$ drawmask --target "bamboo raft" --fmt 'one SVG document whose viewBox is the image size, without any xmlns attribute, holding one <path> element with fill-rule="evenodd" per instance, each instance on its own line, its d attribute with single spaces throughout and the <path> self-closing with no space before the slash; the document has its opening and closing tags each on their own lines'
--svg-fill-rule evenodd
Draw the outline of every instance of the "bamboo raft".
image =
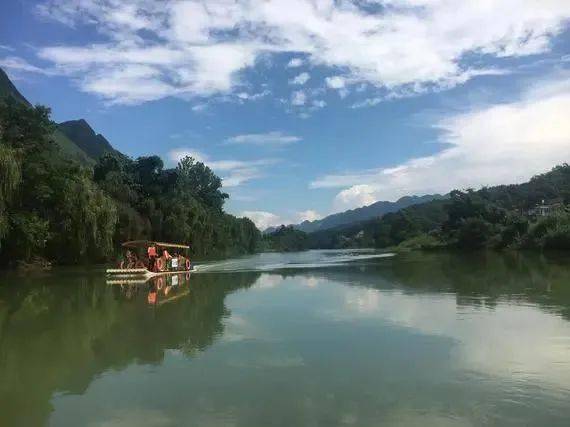
<svg viewBox="0 0 570 427">
<path fill-rule="evenodd" d="M 142 240 L 136 240 L 123 243 L 121 247 L 136 251 L 142 251 L 153 246 L 158 249 L 168 249 L 173 248 L 176 250 L 182 250 L 186 251 L 186 256 L 182 258 L 186 263 L 187 269 L 179 269 L 177 265 L 171 270 L 165 269 L 167 262 L 156 257 L 157 264 L 160 260 L 161 265 L 156 265 L 160 271 L 153 272 L 145 268 L 111 268 L 106 270 L 106 273 L 113 282 L 118 281 L 124 282 L 129 280 L 134 281 L 147 280 L 154 277 L 164 275 L 171 275 L 187 273 L 195 270 L 191 265 L 188 256 L 188 251 L 190 247 L 188 245 Z M 140 252 L 139 257 L 140 260 Z"/>
<path fill-rule="evenodd" d="M 189 273 L 195 271 L 195 269 L 187 270 L 176 270 L 168 271 L 152 272 L 143 268 L 138 269 L 107 269 L 106 272 L 107 275 L 111 275 L 114 277 L 141 277 L 150 278 L 162 275 L 169 275 L 182 274 Z"/>
</svg>

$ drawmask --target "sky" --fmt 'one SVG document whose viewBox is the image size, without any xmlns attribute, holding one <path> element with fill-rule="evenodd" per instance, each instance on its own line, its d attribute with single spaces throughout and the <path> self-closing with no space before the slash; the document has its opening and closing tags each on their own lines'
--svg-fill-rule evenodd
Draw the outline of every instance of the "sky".
<svg viewBox="0 0 570 427">
<path fill-rule="evenodd" d="M 222 178 L 230 198 L 225 208 L 233 214 L 251 217 L 259 228 L 314 219 L 381 200 L 393 201 L 405 195 L 442 194 L 451 190 L 520 182 L 570 160 L 570 0 L 124 0 L 4 0 L 0 2 L 0 64 L 28 100 L 51 107 L 54 121 L 84 118 L 117 149 L 132 157 L 159 154 L 170 168 L 187 154 L 209 165 Z"/>
</svg>

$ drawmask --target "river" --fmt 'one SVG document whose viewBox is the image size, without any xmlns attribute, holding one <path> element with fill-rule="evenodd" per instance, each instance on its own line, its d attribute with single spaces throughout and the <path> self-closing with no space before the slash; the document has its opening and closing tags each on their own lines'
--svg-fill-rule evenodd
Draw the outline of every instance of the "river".
<svg viewBox="0 0 570 427">
<path fill-rule="evenodd" d="M 517 253 L 430 254 L 412 253 L 392 256 L 371 251 L 312 251 L 293 254 L 265 254 L 200 265 L 196 273 L 142 283 L 107 283 L 102 269 L 62 268 L 46 274 L 24 275 L 5 273 L 0 276 L 0 426 L 21 426 L 216 426 L 266 427 L 271 426 L 570 426 L 570 256 Z"/>
</svg>

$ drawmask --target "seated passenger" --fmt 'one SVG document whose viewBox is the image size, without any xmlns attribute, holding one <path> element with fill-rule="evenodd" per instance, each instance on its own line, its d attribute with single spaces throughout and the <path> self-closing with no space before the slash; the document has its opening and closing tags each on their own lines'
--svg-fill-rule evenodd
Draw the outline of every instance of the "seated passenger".
<svg viewBox="0 0 570 427">
<path fill-rule="evenodd" d="M 157 252 L 156 248 L 154 245 L 150 245 L 147 250 L 148 262 L 148 270 L 150 271 L 154 271 L 156 270 L 155 265 L 156 264 Z"/>
<path fill-rule="evenodd" d="M 175 253 L 171 260 L 171 267 L 173 270 L 177 270 L 178 269 L 180 264 L 179 263 L 179 256 Z"/>
<path fill-rule="evenodd" d="M 127 250 L 123 259 L 120 264 L 120 268 L 123 269 L 129 269 L 133 268 L 136 261 L 135 255 L 129 250 Z"/>
<path fill-rule="evenodd" d="M 171 263 L 172 257 L 167 250 L 168 249 L 164 249 L 162 253 L 163 265 L 164 265 L 166 270 L 169 270 L 171 267 Z"/>
</svg>

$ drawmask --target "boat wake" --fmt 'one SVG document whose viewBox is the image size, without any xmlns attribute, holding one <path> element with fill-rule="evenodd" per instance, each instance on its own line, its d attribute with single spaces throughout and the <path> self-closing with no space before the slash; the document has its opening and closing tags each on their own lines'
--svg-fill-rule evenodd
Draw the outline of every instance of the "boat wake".
<svg viewBox="0 0 570 427">
<path fill-rule="evenodd" d="M 383 258 L 395 257 L 395 253 L 381 253 L 371 250 L 315 250 L 313 251 L 290 253 L 266 253 L 245 257 L 237 258 L 221 261 L 211 262 L 195 265 L 194 272 L 202 273 L 209 272 L 236 272 L 259 271 L 270 271 L 288 269 L 304 269 L 327 268 L 346 265 L 351 265 L 364 263 Z"/>
</svg>

